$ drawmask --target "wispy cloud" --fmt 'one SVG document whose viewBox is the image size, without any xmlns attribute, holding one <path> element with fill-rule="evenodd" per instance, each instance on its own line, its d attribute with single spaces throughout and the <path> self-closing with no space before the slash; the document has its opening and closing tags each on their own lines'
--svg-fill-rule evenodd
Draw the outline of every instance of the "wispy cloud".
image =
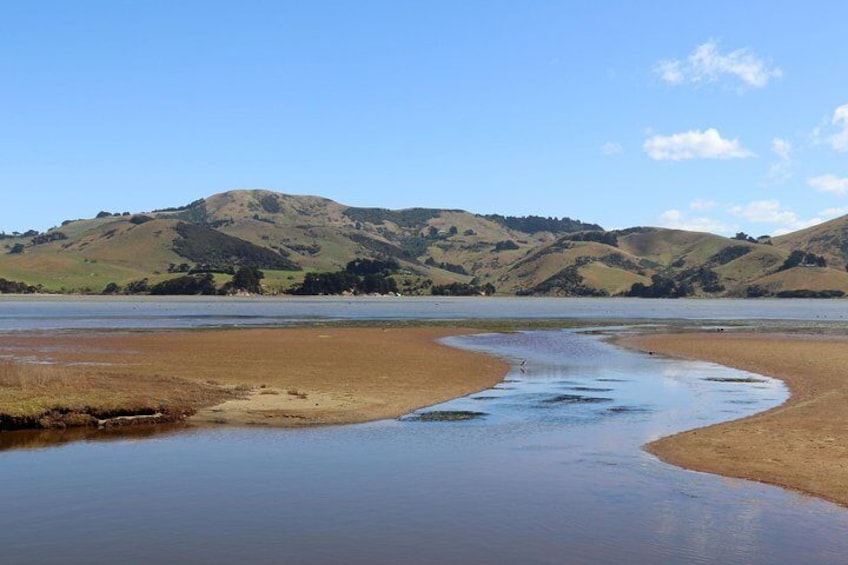
<svg viewBox="0 0 848 565">
<path fill-rule="evenodd" d="M 836 217 L 848 214 L 848 207 L 835 207 L 822 210 L 814 217 L 803 218 L 777 200 L 761 200 L 724 207 L 710 200 L 696 199 L 689 204 L 689 210 L 677 209 L 666 210 L 659 217 L 659 225 L 671 229 L 714 233 L 729 236 L 742 230 L 760 233 L 766 232 L 776 236 L 807 228 Z"/>
<path fill-rule="evenodd" d="M 616 142 L 606 142 L 601 148 L 602 153 L 609 156 L 618 154 L 622 153 L 624 149 L 622 145 Z"/>
<path fill-rule="evenodd" d="M 716 206 L 716 202 L 711 200 L 699 198 L 690 203 L 689 207 L 694 211 L 705 212 L 713 210 Z"/>
<path fill-rule="evenodd" d="M 828 174 L 808 179 L 807 184 L 820 192 L 834 194 L 838 196 L 845 196 L 848 192 L 848 178 L 841 178 L 831 174 Z"/>
<path fill-rule="evenodd" d="M 727 223 L 717 219 L 702 216 L 696 217 L 690 217 L 686 212 L 675 209 L 670 209 L 661 214 L 659 219 L 661 227 L 691 231 L 715 233 L 727 235 L 738 231 L 738 227 Z"/>
<path fill-rule="evenodd" d="M 744 205 L 737 205 L 729 208 L 728 213 L 753 223 L 766 224 L 775 227 L 773 235 L 780 235 L 812 226 L 822 222 L 822 218 L 818 217 L 807 219 L 801 219 L 794 211 L 784 208 L 778 200 L 762 200 L 750 202 Z"/>
<path fill-rule="evenodd" d="M 829 137 L 828 141 L 833 149 L 840 152 L 844 152 L 848 151 L 848 103 L 838 107 L 835 111 L 831 123 L 838 131 Z"/>
<path fill-rule="evenodd" d="M 791 158 L 792 147 L 790 142 L 780 138 L 774 138 L 772 142 L 772 149 L 774 153 L 776 153 L 781 160 L 786 161 Z"/>
<path fill-rule="evenodd" d="M 788 181 L 792 176 L 793 168 L 794 164 L 792 158 L 792 146 L 790 142 L 781 138 L 774 138 L 772 142 L 772 150 L 777 156 L 778 160 L 770 165 L 765 181 L 766 184 L 773 184 Z"/>
<path fill-rule="evenodd" d="M 782 77 L 782 71 L 759 57 L 746 47 L 722 54 L 718 41 L 711 40 L 696 47 L 686 59 L 674 59 L 661 61 L 655 65 L 654 71 L 664 82 L 674 85 L 706 83 L 717 82 L 726 77 L 731 77 L 739 80 L 747 87 L 761 88 L 766 86 L 771 79 Z"/>
<path fill-rule="evenodd" d="M 656 135 L 649 138 L 644 142 L 643 149 L 653 160 L 665 160 L 680 161 L 700 158 L 709 159 L 726 159 L 751 157 L 755 155 L 743 147 L 737 139 L 730 140 L 722 138 L 719 132 L 713 127 L 703 131 L 693 130 L 668 136 Z"/>
<path fill-rule="evenodd" d="M 827 218 L 833 218 L 841 216 L 848 214 L 848 207 L 837 207 L 835 208 L 828 208 L 820 212 L 821 215 Z"/>
</svg>

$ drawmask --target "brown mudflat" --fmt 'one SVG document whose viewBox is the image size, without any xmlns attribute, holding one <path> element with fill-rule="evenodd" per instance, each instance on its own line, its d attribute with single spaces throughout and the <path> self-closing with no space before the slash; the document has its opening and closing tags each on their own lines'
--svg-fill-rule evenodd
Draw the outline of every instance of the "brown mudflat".
<svg viewBox="0 0 848 565">
<path fill-rule="evenodd" d="M 175 404 L 196 411 L 193 422 L 294 426 L 359 422 L 400 416 L 415 409 L 488 388 L 502 380 L 508 364 L 493 357 L 451 348 L 435 341 L 441 337 L 469 333 L 473 330 L 430 328 L 335 328 L 241 329 L 189 331 L 56 333 L 0 336 L 0 353 L 22 359 L 49 361 L 54 365 L 8 364 L 0 374 L 0 415 L 33 413 L 56 406 L 86 407 L 103 412 L 120 413 L 122 408 L 142 413 L 141 408 Z"/>
<path fill-rule="evenodd" d="M 784 405 L 747 418 L 682 433 L 650 443 L 645 448 L 667 462 L 692 469 L 775 484 L 818 496 L 848 506 L 848 338 L 827 336 L 776 335 L 723 333 L 707 334 L 645 335 L 622 339 L 620 343 L 626 346 L 679 357 L 704 360 L 780 379 L 785 382 L 792 395 Z"/>
</svg>

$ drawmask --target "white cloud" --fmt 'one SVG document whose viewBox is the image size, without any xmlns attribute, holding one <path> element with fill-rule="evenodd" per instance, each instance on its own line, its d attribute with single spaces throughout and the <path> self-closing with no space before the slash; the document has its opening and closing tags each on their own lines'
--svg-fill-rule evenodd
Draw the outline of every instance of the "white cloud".
<svg viewBox="0 0 848 565">
<path fill-rule="evenodd" d="M 792 146 L 790 142 L 780 138 L 774 138 L 772 142 L 772 149 L 778 156 L 782 160 L 789 160 L 791 157 Z"/>
<path fill-rule="evenodd" d="M 680 61 L 662 61 L 655 66 L 654 72 L 659 75 L 662 80 L 670 84 L 676 85 L 683 84 L 686 80 Z"/>
<path fill-rule="evenodd" d="M 752 157 L 753 153 L 744 148 L 737 139 L 729 140 L 722 138 L 719 132 L 713 127 L 703 131 L 693 130 L 668 136 L 656 135 L 647 139 L 643 146 L 644 151 L 653 159 L 678 161 L 699 158 L 720 159 L 743 158 Z"/>
<path fill-rule="evenodd" d="M 601 150 L 603 154 L 608 155 L 615 155 L 623 152 L 623 147 L 619 143 L 613 142 L 607 142 L 602 146 Z"/>
<path fill-rule="evenodd" d="M 696 211 L 700 211 L 704 212 L 709 211 L 715 208 L 716 204 L 714 201 L 699 198 L 691 202 L 689 206 L 692 210 Z"/>
<path fill-rule="evenodd" d="M 848 192 L 848 178 L 840 178 L 830 174 L 825 175 L 808 179 L 807 184 L 820 192 L 830 193 L 840 196 L 845 196 Z"/>
<path fill-rule="evenodd" d="M 774 138 L 772 141 L 772 151 L 778 156 L 778 161 L 771 164 L 765 179 L 766 184 L 770 184 L 784 182 L 788 180 L 792 177 L 793 162 L 791 157 L 793 148 L 790 142 L 780 138 Z"/>
<path fill-rule="evenodd" d="M 817 217 L 805 220 L 798 217 L 796 213 L 783 207 L 778 200 L 762 200 L 751 202 L 747 204 L 734 206 L 728 209 L 729 213 L 753 223 L 770 224 L 778 227 L 774 231 L 774 235 L 779 235 L 806 228 L 822 222 L 821 218 Z"/>
<path fill-rule="evenodd" d="M 720 234 L 729 234 L 734 233 L 738 230 L 737 226 L 728 224 L 720 220 L 706 217 L 688 217 L 686 213 L 675 209 L 671 209 L 661 214 L 659 219 L 661 227 L 691 231 L 715 233 Z"/>
<path fill-rule="evenodd" d="M 829 208 L 821 211 L 820 215 L 827 218 L 833 218 L 841 216 L 848 214 L 848 207 L 838 207 L 836 208 Z"/>
<path fill-rule="evenodd" d="M 703 83 L 716 82 L 727 76 L 735 77 L 746 86 L 760 88 L 766 86 L 770 79 L 782 77 L 782 71 L 761 59 L 748 49 L 738 49 L 725 54 L 720 53 L 718 41 L 711 40 L 696 47 L 692 53 L 684 60 L 664 60 L 655 65 L 654 72 L 665 82 L 675 85 L 687 83 Z"/>
<path fill-rule="evenodd" d="M 828 138 L 828 141 L 833 149 L 840 152 L 844 152 L 848 151 L 848 103 L 839 107 L 835 111 L 831 122 L 839 131 Z"/>
</svg>

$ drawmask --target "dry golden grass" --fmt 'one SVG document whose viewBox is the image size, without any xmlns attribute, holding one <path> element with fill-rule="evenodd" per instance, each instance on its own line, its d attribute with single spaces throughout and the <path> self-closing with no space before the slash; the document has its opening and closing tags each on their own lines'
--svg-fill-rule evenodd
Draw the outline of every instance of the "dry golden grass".
<svg viewBox="0 0 848 565">
<path fill-rule="evenodd" d="M 24 390 L 41 389 L 51 385 L 55 386 L 67 381 L 68 376 L 66 368 L 41 365 L 25 365 L 4 358 L 0 363 L 0 391 L 8 389 L 19 389 Z"/>
<path fill-rule="evenodd" d="M 45 417 L 52 412 L 86 414 L 99 418 L 107 418 L 116 415 L 179 411 L 193 411 L 196 407 L 217 403 L 232 397 L 237 393 L 229 389 L 161 376 L 140 377 L 74 366 L 34 364 L 5 360 L 0 363 L 0 428 L 35 427 L 46 426 Z"/>
<path fill-rule="evenodd" d="M 613 295 L 628 291 L 634 283 L 640 282 L 647 285 L 652 283 L 649 277 L 639 275 L 625 270 L 607 266 L 601 263 L 592 263 L 580 269 L 580 273 L 584 278 L 585 285 L 603 289 Z"/>
<path fill-rule="evenodd" d="M 752 283 L 771 288 L 775 290 L 790 289 L 829 290 L 839 290 L 848 291 L 848 273 L 828 268 L 809 267 L 796 267 L 791 269 L 772 274 L 752 281 Z"/>
</svg>

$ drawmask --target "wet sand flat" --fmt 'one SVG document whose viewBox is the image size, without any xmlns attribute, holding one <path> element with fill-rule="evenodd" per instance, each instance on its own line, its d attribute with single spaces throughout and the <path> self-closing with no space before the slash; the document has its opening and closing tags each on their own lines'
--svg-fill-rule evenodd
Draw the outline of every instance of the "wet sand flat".
<svg viewBox="0 0 848 565">
<path fill-rule="evenodd" d="M 748 418 L 681 433 L 647 444 L 646 449 L 669 463 L 695 470 L 760 481 L 791 488 L 848 506 L 848 337 L 722 333 L 718 334 L 690 334 L 644 335 L 624 338 L 618 342 L 626 346 L 677 357 L 704 360 L 780 379 L 785 382 L 791 393 L 790 399 L 783 405 Z"/>
<path fill-rule="evenodd" d="M 145 396 L 154 402 L 176 396 L 191 405 L 192 396 L 181 393 L 187 385 L 232 391 L 226 396 L 207 394 L 198 396 L 193 408 L 198 412 L 189 420 L 197 423 L 246 424 L 281 426 L 352 423 L 399 416 L 416 409 L 486 389 L 501 381 L 509 365 L 493 357 L 451 348 L 435 341 L 442 337 L 470 333 L 474 330 L 430 328 L 323 328 L 243 329 L 179 331 L 9 334 L 0 337 L 0 353 L 55 363 L 69 373 L 63 377 L 65 389 L 74 388 L 76 378 L 87 378 L 92 387 L 134 389 L 144 383 Z"/>
</svg>

